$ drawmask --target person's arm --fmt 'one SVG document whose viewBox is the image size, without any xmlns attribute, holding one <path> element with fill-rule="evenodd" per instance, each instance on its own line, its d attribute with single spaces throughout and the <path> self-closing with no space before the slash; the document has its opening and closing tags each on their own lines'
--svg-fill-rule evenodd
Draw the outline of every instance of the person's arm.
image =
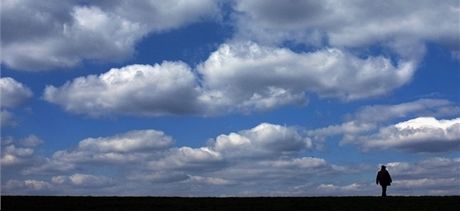
<svg viewBox="0 0 460 211">
<path fill-rule="evenodd" d="M 379 184 L 380 176 L 380 172 L 378 172 L 376 179 L 376 184 Z"/>
</svg>

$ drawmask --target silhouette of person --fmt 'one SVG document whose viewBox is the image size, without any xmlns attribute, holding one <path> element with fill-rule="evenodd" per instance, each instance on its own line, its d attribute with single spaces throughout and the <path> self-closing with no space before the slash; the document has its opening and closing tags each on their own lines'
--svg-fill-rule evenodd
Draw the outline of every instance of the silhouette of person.
<svg viewBox="0 0 460 211">
<path fill-rule="evenodd" d="M 386 166 L 382 165 L 380 170 L 377 175 L 376 179 L 376 183 L 377 185 L 380 184 L 382 189 L 382 197 L 386 197 L 388 195 L 386 194 L 387 186 L 391 186 L 392 179 L 389 173 L 386 169 Z"/>
</svg>

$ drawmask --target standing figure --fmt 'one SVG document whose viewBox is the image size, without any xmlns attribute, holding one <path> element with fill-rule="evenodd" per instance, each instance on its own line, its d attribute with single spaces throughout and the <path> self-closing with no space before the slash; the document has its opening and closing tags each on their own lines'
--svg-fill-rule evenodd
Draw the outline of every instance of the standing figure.
<svg viewBox="0 0 460 211">
<path fill-rule="evenodd" d="M 386 166 L 382 165 L 381 168 L 381 169 L 378 173 L 376 179 L 376 183 L 377 185 L 380 184 L 382 188 L 382 195 L 380 196 L 384 197 L 388 195 L 386 195 L 387 186 L 390 186 L 392 181 L 392 179 L 389 173 L 386 169 Z"/>
</svg>

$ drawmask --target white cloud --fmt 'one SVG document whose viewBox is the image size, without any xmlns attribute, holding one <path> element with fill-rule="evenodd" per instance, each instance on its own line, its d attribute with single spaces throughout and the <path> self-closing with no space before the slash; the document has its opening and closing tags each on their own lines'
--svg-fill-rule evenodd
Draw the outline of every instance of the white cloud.
<svg viewBox="0 0 460 211">
<path fill-rule="evenodd" d="M 333 97 L 346 100 L 351 100 L 382 95 L 408 82 L 414 72 L 416 63 L 409 61 L 401 61 L 395 67 L 389 59 L 382 57 L 369 57 L 365 59 L 361 59 L 341 50 L 332 48 L 308 53 L 296 53 L 286 48 L 275 48 L 263 46 L 249 42 L 244 43 L 222 44 L 198 69 L 203 76 L 207 89 L 221 94 L 210 100 L 218 100 L 225 104 L 236 104 L 257 107 L 260 99 L 271 99 L 268 108 L 289 103 L 302 102 L 304 93 L 315 93 L 323 97 Z"/>
<path fill-rule="evenodd" d="M 319 175 L 330 175 L 340 171 L 339 167 L 329 164 L 325 159 L 303 156 L 302 152 L 306 149 L 311 149 L 312 145 L 298 129 L 267 123 L 263 123 L 253 128 L 219 136 L 205 146 L 199 147 L 172 147 L 173 139 L 161 132 L 154 130 L 144 130 L 132 131 L 107 137 L 89 138 L 84 139 L 74 148 L 60 150 L 55 152 L 49 157 L 35 156 L 33 149 L 1 148 L 9 152 L 14 151 L 16 156 L 20 154 L 34 159 L 24 160 L 23 165 L 16 165 L 18 168 L 9 168 L 8 174 L 2 174 L 4 181 L 16 180 L 19 185 L 12 189 L 8 182 L 2 183 L 7 193 L 31 193 L 23 184 L 25 180 L 39 180 L 49 184 L 49 188 L 43 189 L 42 194 L 50 193 L 57 194 L 89 194 L 88 190 L 98 187 L 97 191 L 90 194 L 153 194 L 160 193 L 178 195 L 196 194 L 200 195 L 229 194 L 239 194 L 242 189 L 247 189 L 246 185 L 267 195 L 268 191 L 260 188 L 277 181 L 281 184 L 286 181 L 291 181 L 296 184 L 301 183 L 305 180 L 305 175 L 315 178 Z M 232 134 L 240 136 L 248 141 L 250 145 L 240 146 L 234 141 L 225 139 Z M 20 142 L 31 147 L 37 144 L 32 137 Z M 144 184 L 149 184 L 148 189 Z M 5 144 L 10 144 L 5 140 Z"/>
<path fill-rule="evenodd" d="M 262 0 L 250 1 L 236 0 L 234 7 L 238 13 L 235 13 L 237 30 L 239 39 L 251 39 L 267 43 L 281 43 L 285 41 L 292 41 L 309 45 L 320 46 L 325 44 L 344 47 L 364 47 L 379 43 L 394 50 L 404 57 L 416 58 L 422 55 L 424 51 L 423 42 L 430 41 L 438 42 L 453 49 L 459 49 L 458 17 L 460 11 L 456 1 L 445 1 L 441 2 L 429 0 L 420 2 L 416 4 L 398 1 L 387 1 L 378 3 L 363 1 L 356 1 L 343 4 L 343 2 L 334 0 L 317 2 L 305 1 L 280 2 L 275 0 Z"/>
<path fill-rule="evenodd" d="M 130 152 L 150 150 L 159 150 L 163 149 L 168 148 L 172 145 L 173 141 L 171 137 L 167 136 L 162 132 L 153 130 L 139 130 L 137 131 L 131 131 L 123 134 L 110 137 L 89 138 L 81 141 L 78 146 L 78 150 L 85 150 L 101 152 L 119 152 L 123 153 Z"/>
<path fill-rule="evenodd" d="M 374 122 L 376 123 L 383 122 L 397 118 L 405 118 L 410 117 L 415 115 L 420 116 L 450 116 L 460 114 L 460 107 L 451 102 L 447 100 L 441 99 L 420 99 L 415 101 L 403 103 L 392 105 L 376 105 L 366 106 L 359 110 L 359 111 L 352 115 L 355 120 L 362 122 Z"/>
<path fill-rule="evenodd" d="M 114 184 L 113 183 L 113 181 L 109 178 L 101 176 L 97 176 L 85 174 L 78 174 L 78 173 L 67 177 L 69 181 L 72 185 L 82 187 L 80 186 L 86 187 L 90 187 L 92 188 L 110 185 Z M 58 183 L 63 178 L 58 178 L 57 181 Z"/>
<path fill-rule="evenodd" d="M 51 185 L 47 182 L 38 180 L 25 180 L 23 185 L 30 189 L 36 190 L 40 190 L 49 188 L 50 186 Z"/>
<path fill-rule="evenodd" d="M 132 131 L 108 137 L 88 138 L 80 141 L 77 148 L 72 150 L 64 150 L 58 151 L 53 154 L 53 160 L 72 163 L 91 162 L 107 162 L 117 164 L 122 164 L 127 162 L 138 161 L 144 158 L 149 154 L 152 154 L 166 150 L 172 146 L 173 142 L 172 138 L 164 134 L 163 132 L 154 130 L 139 130 L 135 131 Z"/>
<path fill-rule="evenodd" d="M 189 181 L 193 183 L 208 185 L 230 185 L 234 184 L 234 182 L 227 180 L 219 178 L 213 177 L 191 176 L 193 177 L 190 177 Z"/>
<path fill-rule="evenodd" d="M 15 118 L 14 113 L 6 109 L 13 109 L 24 104 L 25 102 L 33 96 L 33 94 L 30 88 L 10 77 L 2 77 L 0 80 L 0 127 L 12 126 L 16 126 L 18 122 Z"/>
<path fill-rule="evenodd" d="M 352 184 L 343 185 L 325 184 L 321 184 L 316 187 L 317 194 L 320 195 L 364 195 L 363 190 L 368 189 L 369 184 L 352 183 Z"/>
<path fill-rule="evenodd" d="M 421 117 L 402 122 L 380 129 L 377 133 L 365 136 L 360 136 L 347 140 L 346 143 L 354 143 L 359 145 L 365 149 L 392 149 L 390 148 L 405 150 L 415 152 L 436 152 L 456 150 L 460 149 L 460 118 L 448 120 L 438 120 L 432 117 Z"/>
<path fill-rule="evenodd" d="M 5 108 L 13 108 L 18 106 L 22 104 L 33 95 L 31 90 L 27 87 L 21 83 L 10 77 L 3 77 L 1 78 L 0 79 L 0 84 L 1 102 L 0 106 L 2 109 Z"/>
<path fill-rule="evenodd" d="M 354 143 L 361 143 L 358 145 L 362 146 L 371 139 L 376 139 L 371 135 L 373 133 L 375 137 L 378 132 L 383 130 L 398 121 L 406 120 L 412 118 L 414 119 L 421 116 L 431 116 L 435 118 L 446 117 L 453 117 L 460 114 L 460 108 L 450 101 L 441 99 L 419 99 L 419 100 L 392 105 L 374 105 L 366 106 L 351 114 L 346 115 L 344 123 L 332 125 L 307 131 L 308 136 L 314 140 L 322 141 L 333 136 L 341 136 L 342 140 L 341 144 Z M 409 142 L 406 143 L 421 144 L 422 140 L 418 140 L 419 142 L 415 141 Z M 391 139 L 390 133 L 385 133 L 388 135 L 387 139 Z M 445 150 L 448 150 L 448 147 L 443 145 Z M 378 143 L 385 145 L 382 141 Z M 384 149 L 382 145 L 379 149 Z M 363 149 L 371 149 L 365 147 Z M 382 139 L 385 134 L 382 134 Z M 455 145 L 455 142 L 450 143 Z M 387 146 L 390 147 L 391 143 Z M 394 139 L 400 139 L 402 137 Z"/>
<path fill-rule="evenodd" d="M 89 138 L 80 141 L 76 148 L 57 151 L 50 158 L 34 155 L 35 148 L 39 142 L 33 136 L 20 141 L 14 141 L 10 139 L 2 140 L 5 152 L 12 152 L 19 157 L 28 159 L 18 165 L 8 166 L 8 171 L 2 173 L 2 190 L 9 194 L 81 194 L 104 195 L 143 195 L 206 196 L 229 195 L 245 196 L 276 195 L 290 196 L 321 195 L 363 195 L 378 194 L 380 188 L 369 181 L 369 172 L 374 170 L 366 164 L 349 166 L 335 165 L 322 158 L 306 156 L 302 151 L 311 145 L 305 145 L 304 134 L 294 128 L 264 123 L 253 128 L 219 136 L 203 147 L 191 147 L 187 146 L 173 147 L 171 138 L 161 132 L 153 130 L 132 131 L 107 137 Z M 458 194 L 457 186 L 460 180 L 456 179 L 460 159 L 439 157 L 413 163 L 401 161 L 386 163 L 394 182 L 389 191 L 391 195 L 417 195 L 429 193 L 437 195 L 448 194 Z M 221 139 L 232 134 L 237 135 L 246 141 Z M 450 128 L 448 122 L 439 121 L 440 127 Z M 14 142 L 22 145 L 7 148 Z M 108 158 L 110 155 L 119 155 L 118 159 Z M 424 125 L 410 123 L 422 128 Z M 115 143 L 108 148 L 106 143 Z M 251 143 L 241 147 L 242 143 Z"/>
<path fill-rule="evenodd" d="M 448 158 L 437 157 L 413 163 L 405 162 L 391 162 L 386 164 L 386 165 L 390 172 L 394 181 L 391 187 L 398 195 L 424 195 L 428 194 L 433 195 L 458 195 L 459 191 L 458 186 L 460 185 L 460 181 L 458 178 L 458 173 L 460 170 L 460 158 Z"/>
<path fill-rule="evenodd" d="M 306 94 L 311 93 L 324 97 L 353 100 L 383 95 L 405 84 L 410 80 L 415 69 L 415 63 L 411 61 L 402 61 L 395 66 L 389 59 L 382 57 L 371 57 L 361 59 L 338 49 L 325 49 L 310 53 L 297 53 L 285 48 L 272 48 L 249 42 L 243 43 L 222 44 L 204 63 L 197 65 L 198 77 L 189 66 L 181 62 L 166 62 L 154 65 L 133 65 L 111 70 L 98 76 L 92 75 L 77 78 L 59 87 L 47 86 L 43 97 L 48 101 L 62 106 L 68 111 L 96 116 L 107 114 L 143 115 L 151 116 L 181 114 L 215 115 L 231 112 L 250 112 L 270 109 L 289 104 L 303 104 L 307 101 Z"/>
<path fill-rule="evenodd" d="M 314 148 L 314 145 L 311 140 L 304 136 L 298 131 L 295 129 L 267 123 L 262 123 L 252 129 L 240 131 L 236 133 L 231 133 L 227 135 L 220 135 L 214 140 L 212 142 L 210 147 L 221 154 L 226 157 L 238 159 L 241 158 L 247 158 L 265 156 L 271 157 L 287 155 L 301 151 Z"/>
<path fill-rule="evenodd" d="M 47 86 L 44 92 L 44 96 L 45 100 L 62 106 L 68 111 L 80 113 L 85 113 L 94 116 L 116 113 L 135 115 L 141 115 L 154 116 L 170 114 L 184 114 L 196 112 L 198 108 L 197 99 L 199 92 L 194 76 L 190 69 L 186 64 L 179 62 L 163 62 L 162 64 L 150 65 L 131 65 L 119 69 L 114 68 L 109 71 L 98 76 L 92 75 L 77 78 L 67 83 L 60 87 Z"/>
<path fill-rule="evenodd" d="M 35 152 L 35 148 L 43 142 L 40 139 L 34 135 L 31 135 L 21 140 L 14 140 L 11 138 L 6 138 L 2 137 L 1 142 L 2 142 L 1 151 L 1 156 L 0 163 L 3 168 L 8 167 L 13 167 L 22 164 L 29 164 L 34 161 Z"/>
<path fill-rule="evenodd" d="M 121 0 L 108 2 L 104 1 L 90 2 L 84 5 L 77 1 L 49 1 L 45 3 L 38 3 L 32 0 L 24 0 L 16 1 L 8 0 L 2 2 L 2 26 L 6 29 L 2 31 L 2 63 L 14 69 L 35 71 L 75 66 L 84 60 L 114 61 L 124 59 L 132 55 L 136 43 L 149 33 L 156 33 L 181 27 L 187 24 L 210 18 L 217 18 L 218 3 L 210 0 L 186 1 L 138 1 L 134 2 Z M 28 16 L 22 16 L 18 14 L 28 14 Z"/>
<path fill-rule="evenodd" d="M 26 180 L 21 181 L 19 180 L 8 180 L 5 185 L 4 188 L 9 191 L 13 191 L 19 189 L 23 189 L 28 192 L 31 191 L 44 191 L 49 189 L 52 187 L 50 183 L 40 180 L 28 179 Z"/>
<path fill-rule="evenodd" d="M 168 152 L 166 156 L 160 159 L 150 161 L 148 165 L 150 169 L 157 170 L 161 170 L 168 169 L 177 170 L 177 169 L 193 171 L 194 170 L 202 171 L 206 171 L 210 169 L 218 168 L 222 165 L 223 161 L 222 157 L 219 153 L 212 150 L 207 147 L 196 148 L 184 147 L 179 147 L 181 148 L 173 149 Z"/>
</svg>

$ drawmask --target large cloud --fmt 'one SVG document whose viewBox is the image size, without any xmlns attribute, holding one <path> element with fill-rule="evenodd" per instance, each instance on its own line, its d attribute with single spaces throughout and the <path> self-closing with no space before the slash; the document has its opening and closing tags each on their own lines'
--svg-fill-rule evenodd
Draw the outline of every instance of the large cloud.
<svg viewBox="0 0 460 211">
<path fill-rule="evenodd" d="M 389 149 L 393 148 L 416 152 L 438 152 L 456 150 L 460 150 L 460 118 L 445 120 L 438 120 L 432 117 L 420 117 L 392 125 L 380 129 L 377 133 L 365 136 L 360 136 L 347 140 L 346 143 L 357 143 L 365 149 Z"/>
<path fill-rule="evenodd" d="M 238 35 L 244 39 L 254 39 L 261 42 L 280 43 L 287 41 L 291 41 L 319 46 L 326 44 L 334 46 L 351 47 L 363 47 L 380 43 L 393 49 L 404 57 L 418 57 L 423 54 L 423 41 L 434 41 L 439 42 L 452 49 L 458 51 L 459 47 L 458 17 L 460 13 L 458 3 L 454 0 L 441 2 L 429 0 L 419 2 L 415 4 L 398 1 L 387 1 L 378 3 L 360 0 L 344 3 L 340 1 L 332 0 L 317 2 L 307 0 L 284 2 L 273 0 L 260 0 L 252 1 L 236 0 L 234 6 L 236 11 L 235 15 L 237 22 Z"/>
<path fill-rule="evenodd" d="M 288 49 L 267 47 L 250 42 L 240 43 L 222 44 L 205 62 L 196 67 L 199 76 L 186 64 L 179 62 L 165 62 L 153 66 L 147 65 L 132 65 L 112 70 L 98 76 L 92 75 L 75 79 L 60 87 L 48 86 L 45 91 L 44 97 L 47 101 L 62 105 L 66 110 L 95 116 L 109 113 L 135 115 L 194 114 L 205 115 L 213 115 L 230 112 L 247 112 L 270 109 L 284 105 L 305 103 L 307 93 L 313 93 L 323 97 L 337 98 L 343 100 L 353 100 L 383 95 L 407 83 L 414 73 L 416 64 L 412 61 L 401 61 L 395 65 L 388 59 L 383 57 L 370 57 L 363 59 L 337 49 L 325 49 L 310 53 L 296 53 Z"/>
<path fill-rule="evenodd" d="M 217 8 L 217 2 L 209 0 L 187 1 L 138 1 L 134 2 L 121 0 L 113 1 L 93 1 L 83 4 L 79 1 L 63 1 L 55 0 L 38 3 L 32 0 L 22 0 L 18 1 L 8 0 L 2 2 L 1 12 L 2 16 L 2 45 L 2 62 L 12 68 L 20 70 L 42 70 L 75 66 L 84 59 L 91 60 L 113 61 L 127 58 L 132 54 L 136 43 L 149 33 L 155 33 L 180 27 L 193 22 L 216 16 Z"/>
<path fill-rule="evenodd" d="M 115 113 L 138 115 L 146 115 L 185 114 L 197 112 L 197 98 L 200 93 L 193 74 L 190 69 L 186 64 L 179 62 L 164 62 L 153 66 L 149 65 L 131 65 L 118 69 L 114 68 L 107 72 L 98 76 L 92 75 L 77 78 L 57 88 L 53 86 L 47 86 L 45 90 L 44 97 L 47 101 L 61 105 L 68 111 L 80 113 L 85 113 L 94 116 Z"/>
</svg>

